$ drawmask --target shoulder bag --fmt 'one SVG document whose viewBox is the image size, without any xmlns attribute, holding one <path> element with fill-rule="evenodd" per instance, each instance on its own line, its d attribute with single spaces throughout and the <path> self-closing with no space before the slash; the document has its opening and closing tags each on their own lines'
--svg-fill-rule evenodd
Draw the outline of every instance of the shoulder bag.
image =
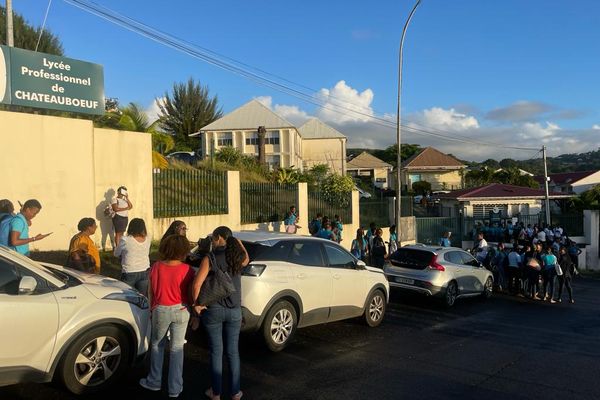
<svg viewBox="0 0 600 400">
<path fill-rule="evenodd" d="M 205 280 L 202 285 L 197 302 L 198 305 L 208 306 L 226 298 L 236 291 L 233 281 L 228 272 L 222 270 L 218 264 L 214 254 L 210 253 L 208 254 L 210 270 Z"/>
</svg>

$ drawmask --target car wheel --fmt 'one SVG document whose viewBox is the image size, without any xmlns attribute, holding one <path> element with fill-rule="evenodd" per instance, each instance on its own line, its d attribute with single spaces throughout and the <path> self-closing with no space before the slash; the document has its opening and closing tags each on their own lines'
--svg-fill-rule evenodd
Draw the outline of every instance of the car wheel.
<svg viewBox="0 0 600 400">
<path fill-rule="evenodd" d="M 482 298 L 484 299 L 488 299 L 492 297 L 493 291 L 493 279 L 490 277 L 488 277 L 485 283 L 483 292 L 482 293 Z"/>
<path fill-rule="evenodd" d="M 96 392 L 109 385 L 124 373 L 128 365 L 130 357 L 130 347 L 128 339 L 125 333 L 116 326 L 103 326 L 89 330 L 77 338 L 69 347 L 62 359 L 59 368 L 60 375 L 64 384 L 68 390 L 75 394 L 87 394 Z"/>
<path fill-rule="evenodd" d="M 278 301 L 269 311 L 266 316 L 263 326 L 263 335 L 267 346 L 271 351 L 276 352 L 283 350 L 291 340 L 297 328 L 297 316 L 296 311 L 292 304 L 287 301 Z"/>
<path fill-rule="evenodd" d="M 452 282 L 449 282 L 447 287 L 444 299 L 444 303 L 446 307 L 452 307 L 454 304 L 458 295 L 458 290 L 457 285 L 455 281 L 450 281 Z"/>
<path fill-rule="evenodd" d="M 381 290 L 375 290 L 370 296 L 368 300 L 364 315 L 365 321 L 368 326 L 373 327 L 380 325 L 383 320 L 386 308 L 386 298 L 384 294 Z"/>
</svg>

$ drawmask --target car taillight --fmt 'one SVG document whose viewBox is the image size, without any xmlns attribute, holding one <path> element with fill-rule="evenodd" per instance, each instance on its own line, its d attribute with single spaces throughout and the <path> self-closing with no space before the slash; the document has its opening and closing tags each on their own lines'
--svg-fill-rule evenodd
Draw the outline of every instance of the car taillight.
<svg viewBox="0 0 600 400">
<path fill-rule="evenodd" d="M 259 277 L 264 271 L 266 269 L 266 265 L 262 264 L 249 264 L 242 270 L 242 275 L 249 276 Z"/>
<path fill-rule="evenodd" d="M 445 271 L 445 270 L 444 266 L 438 263 L 437 260 L 437 255 L 434 255 L 430 263 L 429 268 L 433 270 L 441 271 Z"/>
</svg>

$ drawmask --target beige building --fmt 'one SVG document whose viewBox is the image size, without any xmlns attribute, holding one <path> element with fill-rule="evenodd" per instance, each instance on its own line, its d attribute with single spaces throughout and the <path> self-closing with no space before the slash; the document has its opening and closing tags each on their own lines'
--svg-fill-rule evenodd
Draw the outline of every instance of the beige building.
<svg viewBox="0 0 600 400">
<path fill-rule="evenodd" d="M 244 154 L 258 156 L 258 127 L 263 125 L 266 129 L 266 139 L 265 156 L 267 164 L 272 168 L 284 167 L 308 168 L 317 164 L 328 164 L 332 170 L 342 174 L 345 170 L 346 137 L 331 127 L 316 119 L 312 119 L 299 128 L 290 123 L 257 100 L 252 100 L 237 109 L 208 125 L 190 136 L 201 138 L 200 153 L 201 158 L 208 157 L 223 147 L 229 146 L 238 149 Z"/>
<path fill-rule="evenodd" d="M 453 157 L 445 154 L 431 147 L 427 147 L 419 153 L 414 155 L 402 164 L 401 177 L 402 185 L 410 189 L 414 183 L 421 181 L 426 181 L 430 183 L 432 191 L 441 190 L 452 190 L 461 189 L 463 186 L 462 174 L 466 166 Z"/>
<path fill-rule="evenodd" d="M 330 170 L 342 175 L 346 172 L 346 144 L 347 138 L 342 134 L 333 128 L 317 119 L 312 118 L 298 129 L 302 140 L 302 146 L 301 155 L 304 168 L 309 168 L 315 165 L 322 164 L 327 164 Z"/>
<path fill-rule="evenodd" d="M 375 187 L 382 189 L 386 189 L 390 187 L 389 177 L 392 170 L 393 166 L 374 156 L 367 152 L 363 152 L 347 162 L 347 172 L 350 176 L 357 177 L 369 177 Z"/>
</svg>

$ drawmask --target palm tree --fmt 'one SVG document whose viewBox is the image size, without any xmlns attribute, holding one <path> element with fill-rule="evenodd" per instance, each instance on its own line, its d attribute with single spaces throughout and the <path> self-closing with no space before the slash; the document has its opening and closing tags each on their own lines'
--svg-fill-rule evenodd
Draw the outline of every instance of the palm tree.
<svg viewBox="0 0 600 400">
<path fill-rule="evenodd" d="M 217 96 L 210 98 L 208 87 L 195 82 L 193 78 L 190 78 L 187 83 L 176 83 L 173 85 L 172 94 L 166 93 L 164 99 L 159 102 L 160 115 L 159 119 L 161 128 L 167 133 L 173 135 L 175 142 L 175 148 L 178 150 L 195 150 L 198 146 L 195 139 L 188 136 L 197 132 L 203 127 L 209 124 L 222 116 L 222 112 L 218 104 Z"/>
</svg>

